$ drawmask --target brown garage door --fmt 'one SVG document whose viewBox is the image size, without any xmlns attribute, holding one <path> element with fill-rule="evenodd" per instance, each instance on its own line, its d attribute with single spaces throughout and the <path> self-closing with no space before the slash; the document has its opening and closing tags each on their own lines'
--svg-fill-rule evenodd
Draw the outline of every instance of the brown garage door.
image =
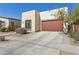
<svg viewBox="0 0 79 59">
<path fill-rule="evenodd" d="M 42 31 L 63 31 L 63 23 L 64 22 L 55 20 L 51 20 L 49 21 L 42 21 Z"/>
</svg>

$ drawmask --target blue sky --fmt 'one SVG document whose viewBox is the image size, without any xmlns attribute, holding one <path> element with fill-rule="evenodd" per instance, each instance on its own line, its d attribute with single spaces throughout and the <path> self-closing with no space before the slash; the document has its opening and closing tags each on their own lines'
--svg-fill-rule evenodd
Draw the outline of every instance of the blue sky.
<svg viewBox="0 0 79 59">
<path fill-rule="evenodd" d="M 64 7 L 68 7 L 69 9 L 70 10 L 74 8 L 77 4 L 78 3 L 3 3 L 1 4 L 0 2 L 0 16 L 3 16 L 12 18 L 21 19 L 21 16 L 22 12 L 32 10 L 34 9 L 38 11 L 51 10 L 52 9 Z"/>
</svg>

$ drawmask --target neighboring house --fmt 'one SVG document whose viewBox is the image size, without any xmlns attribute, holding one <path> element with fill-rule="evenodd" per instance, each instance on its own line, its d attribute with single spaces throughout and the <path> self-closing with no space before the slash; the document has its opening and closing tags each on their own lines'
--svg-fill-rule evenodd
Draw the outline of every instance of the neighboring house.
<svg viewBox="0 0 79 59">
<path fill-rule="evenodd" d="M 68 8 L 66 7 L 62 8 L 60 8 L 46 11 L 40 12 L 38 12 L 35 10 L 24 12 L 22 14 L 22 18 L 21 27 L 27 28 L 27 31 L 34 32 L 41 30 L 40 31 L 42 30 L 43 31 L 63 31 L 63 22 L 58 20 L 56 16 L 54 15 L 56 14 L 58 10 L 60 10 L 64 9 L 67 14 L 68 12 Z"/>
<path fill-rule="evenodd" d="M 12 26 L 16 27 L 20 27 L 21 25 L 21 20 L 12 18 L 4 17 L 0 16 L 0 21 L 2 21 L 2 24 L 0 24 L 1 25 L 5 27 Z"/>
</svg>

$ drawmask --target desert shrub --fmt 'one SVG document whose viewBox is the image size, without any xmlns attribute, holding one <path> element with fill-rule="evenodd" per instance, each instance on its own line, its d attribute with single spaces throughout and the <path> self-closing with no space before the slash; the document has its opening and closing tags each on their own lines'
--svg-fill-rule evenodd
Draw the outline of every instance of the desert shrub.
<svg viewBox="0 0 79 59">
<path fill-rule="evenodd" d="M 71 38 L 74 38 L 75 34 L 74 32 L 70 32 L 69 35 Z"/>
<path fill-rule="evenodd" d="M 79 32 L 75 32 L 74 39 L 77 41 L 79 41 Z"/>
<path fill-rule="evenodd" d="M 7 29 L 9 30 L 7 31 L 15 31 L 15 27 L 11 26 L 10 25 Z"/>
<path fill-rule="evenodd" d="M 22 34 L 26 34 L 27 32 L 28 31 L 24 28 L 18 28 L 14 31 L 16 31 L 16 33 Z"/>
<path fill-rule="evenodd" d="M 77 41 L 79 41 L 79 32 L 70 32 L 70 37 Z"/>
</svg>

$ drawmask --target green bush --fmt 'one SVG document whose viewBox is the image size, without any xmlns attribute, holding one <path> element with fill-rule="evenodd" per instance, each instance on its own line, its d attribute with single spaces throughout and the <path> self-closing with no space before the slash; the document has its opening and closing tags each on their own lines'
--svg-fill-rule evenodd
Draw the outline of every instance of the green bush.
<svg viewBox="0 0 79 59">
<path fill-rule="evenodd" d="M 77 32 L 70 32 L 70 37 L 77 41 L 79 41 L 79 33 Z"/>
<path fill-rule="evenodd" d="M 27 32 L 28 31 L 24 28 L 17 28 L 16 31 L 16 33 L 22 34 L 26 34 Z"/>
<path fill-rule="evenodd" d="M 69 35 L 71 38 L 74 38 L 75 34 L 74 32 L 70 32 Z"/>
<path fill-rule="evenodd" d="M 77 41 L 79 41 L 79 33 L 77 32 L 75 32 L 74 39 Z"/>
<path fill-rule="evenodd" d="M 8 29 L 8 31 L 15 31 L 15 27 L 11 26 L 9 26 Z"/>
<path fill-rule="evenodd" d="M 0 31 L 4 32 L 8 29 L 6 27 L 0 27 Z"/>
</svg>

